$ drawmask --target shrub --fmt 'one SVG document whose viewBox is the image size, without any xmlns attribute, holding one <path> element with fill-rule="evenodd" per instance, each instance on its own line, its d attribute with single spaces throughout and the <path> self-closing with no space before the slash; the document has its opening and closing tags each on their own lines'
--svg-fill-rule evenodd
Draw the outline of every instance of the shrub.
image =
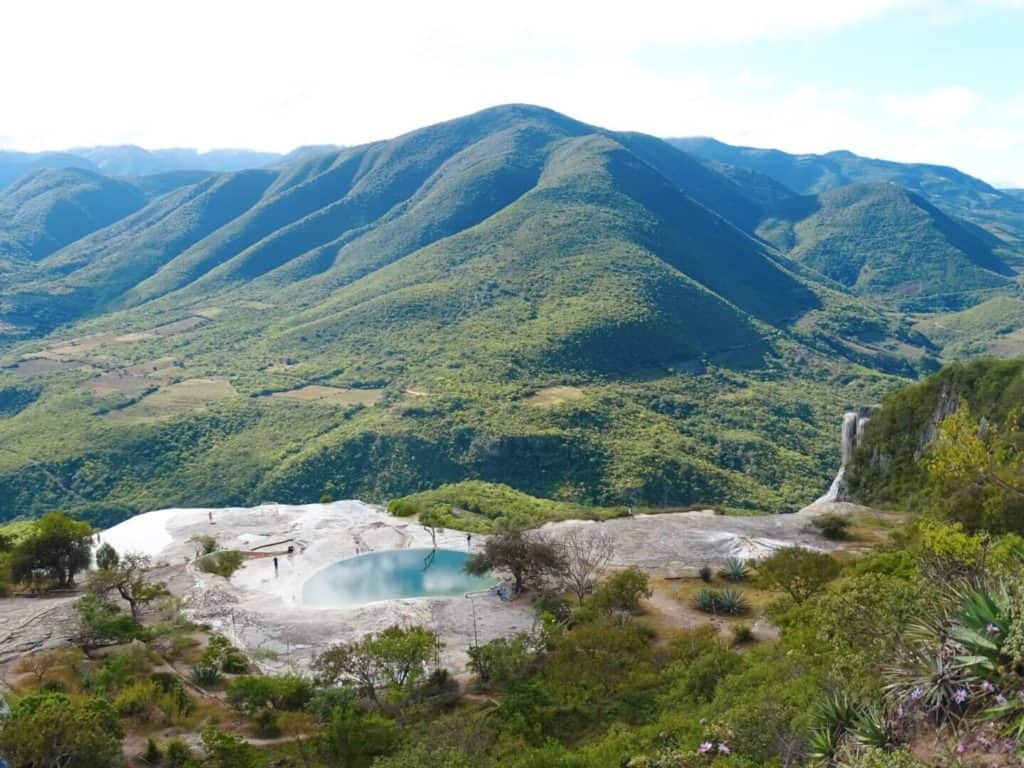
<svg viewBox="0 0 1024 768">
<path fill-rule="evenodd" d="M 312 696 L 312 684 L 305 678 L 295 675 L 289 675 L 277 677 L 244 675 L 236 678 L 228 683 L 226 691 L 228 703 L 237 710 L 252 714 L 268 707 L 276 709 L 296 711 L 304 709 L 308 704 Z"/>
<path fill-rule="evenodd" d="M 720 572 L 721 576 L 731 582 L 745 582 L 748 578 L 748 568 L 745 562 L 738 558 L 732 557 L 727 559 L 724 567 Z"/>
<path fill-rule="evenodd" d="M 699 576 L 702 582 L 706 583 L 710 583 L 712 581 L 713 573 L 712 568 L 707 564 L 703 564 L 699 570 Z"/>
<path fill-rule="evenodd" d="M 201 740 L 208 759 L 202 764 L 211 768 L 254 768 L 256 761 L 254 750 L 248 743 L 236 736 L 226 733 L 215 728 L 208 728 L 201 733 Z"/>
<path fill-rule="evenodd" d="M 741 592 L 734 589 L 717 590 L 709 589 L 701 589 L 694 598 L 695 607 L 703 612 L 715 614 L 740 615 L 748 611 L 749 607 Z"/>
<path fill-rule="evenodd" d="M 501 687 L 512 684 L 524 678 L 528 670 L 537 658 L 539 650 L 532 636 L 526 633 L 520 633 L 512 638 L 499 638 L 485 644 L 470 648 L 468 652 L 470 659 L 468 667 L 476 673 L 480 684 Z"/>
<path fill-rule="evenodd" d="M 758 578 L 766 587 L 784 590 L 796 603 L 800 603 L 824 588 L 826 584 L 838 575 L 840 569 L 836 560 L 829 555 L 812 551 L 798 547 L 787 547 L 777 551 L 758 566 Z"/>
<path fill-rule="evenodd" d="M 146 748 L 140 759 L 147 765 L 155 766 L 160 764 L 163 758 L 163 754 L 153 738 L 148 738 Z"/>
<path fill-rule="evenodd" d="M 114 708 L 121 717 L 128 717 L 142 721 L 148 721 L 151 717 L 159 694 L 159 690 L 154 682 L 149 680 L 135 682 L 120 692 L 115 698 L 113 704 Z"/>
<path fill-rule="evenodd" d="M 752 630 L 747 624 L 738 624 L 733 626 L 732 631 L 734 644 L 738 645 L 752 642 L 755 638 Z"/>
<path fill-rule="evenodd" d="M 812 523 L 821 533 L 826 539 L 833 540 L 844 540 L 847 536 L 847 531 L 850 525 L 850 521 L 848 518 L 834 514 L 826 514 L 813 518 Z"/>
<path fill-rule="evenodd" d="M 208 644 L 201 657 L 200 664 L 207 666 L 212 666 L 227 674 L 241 674 L 247 672 L 249 667 L 248 659 L 242 651 L 234 647 L 222 634 L 212 634 L 208 640 Z"/>
<path fill-rule="evenodd" d="M 268 707 L 264 707 L 253 714 L 254 734 L 257 738 L 269 739 L 278 738 L 281 734 L 281 730 L 278 717 L 278 713 L 273 709 Z"/>
<path fill-rule="evenodd" d="M 192 751 L 186 742 L 179 738 L 175 738 L 168 741 L 164 744 L 164 764 L 165 768 L 186 768 L 193 763 L 194 757 Z"/>
<path fill-rule="evenodd" d="M 194 544 L 196 548 L 196 556 L 208 555 L 215 552 L 217 546 L 215 538 L 209 535 L 199 535 L 189 538 L 188 543 Z"/>
<path fill-rule="evenodd" d="M 0 730 L 0 751 L 7 763 L 16 768 L 24 766 L 73 766 L 77 768 L 109 768 L 120 763 L 123 733 L 117 714 L 107 701 L 95 698 L 77 702 L 61 694 L 26 695 L 15 703 Z"/>
<path fill-rule="evenodd" d="M 192 678 L 196 685 L 206 688 L 214 686 L 220 681 L 220 671 L 216 666 L 200 663 L 192 667 Z"/>
<path fill-rule="evenodd" d="M 534 612 L 539 619 L 546 613 L 551 616 L 560 623 L 565 624 L 569 622 L 572 616 L 572 608 L 568 600 L 562 595 L 556 592 L 546 591 L 541 594 L 534 600 L 533 607 Z"/>
<path fill-rule="evenodd" d="M 224 550 L 205 555 L 197 561 L 197 567 L 200 571 L 228 578 L 242 565 L 244 557 L 241 552 L 234 550 Z"/>
<path fill-rule="evenodd" d="M 627 613 L 633 613 L 638 611 L 641 598 L 649 598 L 652 594 L 647 574 L 635 567 L 631 567 L 614 574 L 601 583 L 594 591 L 589 600 L 590 605 L 597 610 L 606 613 L 618 612 Z"/>
</svg>

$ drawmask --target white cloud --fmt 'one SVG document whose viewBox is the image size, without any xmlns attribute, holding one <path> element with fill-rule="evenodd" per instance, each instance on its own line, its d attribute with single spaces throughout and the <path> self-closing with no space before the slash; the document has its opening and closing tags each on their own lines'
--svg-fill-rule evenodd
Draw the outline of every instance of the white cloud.
<svg viewBox="0 0 1024 768">
<path fill-rule="evenodd" d="M 240 146 L 284 150 L 303 143 L 355 143 L 381 138 L 498 103 L 520 101 L 544 104 L 591 123 L 664 135 L 709 134 L 726 140 L 798 151 L 823 151 L 839 147 L 890 157 L 975 164 L 974 172 L 1008 167 L 994 162 L 997 146 L 1016 147 L 1011 138 L 1024 127 L 1019 119 L 989 106 L 987 123 L 980 120 L 976 93 L 956 83 L 924 93 L 869 94 L 824 89 L 809 71 L 806 86 L 783 82 L 744 63 L 741 44 L 757 40 L 797 39 L 879 19 L 898 11 L 938 13 L 949 0 L 862 0 L 855 2 L 729 0 L 674 2 L 635 0 L 628 5 L 537 0 L 501 5 L 460 0 L 355 2 L 239 0 L 180 0 L 172 4 L 118 0 L 38 0 L 5 5 L 0 16 L 6 35 L 0 53 L 0 128 L 7 144 L 30 150 L 122 141 L 151 146 Z M 734 71 L 655 71 L 636 62 L 645 46 L 702 48 L 731 45 L 739 53 Z M 1024 159 L 1012 173 L 1024 180 Z M 966 143 L 983 140 L 986 151 Z"/>
<path fill-rule="evenodd" d="M 978 94 L 969 88 L 957 85 L 953 85 L 935 89 L 923 94 L 911 95 L 896 95 L 885 97 L 884 106 L 890 113 L 909 120 L 918 127 L 928 129 L 946 126 L 960 122 L 980 107 L 982 101 Z"/>
</svg>

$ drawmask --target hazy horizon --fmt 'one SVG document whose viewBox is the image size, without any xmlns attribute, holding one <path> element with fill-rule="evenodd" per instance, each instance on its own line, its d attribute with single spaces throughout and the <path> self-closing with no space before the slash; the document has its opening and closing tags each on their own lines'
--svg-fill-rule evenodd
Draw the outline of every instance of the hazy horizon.
<svg viewBox="0 0 1024 768">
<path fill-rule="evenodd" d="M 0 68 L 17 75 L 0 83 L 6 118 L 0 122 L 0 148 L 32 151 L 129 144 L 152 148 L 243 148 L 279 152 L 316 144 L 357 145 L 504 103 L 538 103 L 592 124 L 668 137 L 710 136 L 728 143 L 806 153 L 845 149 L 864 156 L 953 166 L 999 185 L 1024 186 L 1024 90 L 1016 74 L 1024 70 L 1024 0 L 872 0 L 854 5 L 788 0 L 767 6 L 736 0 L 669 7 L 643 0 L 630 6 L 628 13 L 569 3 L 555 6 L 529 0 L 512 10 L 497 11 L 457 0 L 443 0 L 428 7 L 399 2 L 341 8 L 315 0 L 296 0 L 285 13 L 275 3 L 178 3 L 173 11 L 116 0 L 85 4 L 54 0 L 8 8 L 8 28 L 17 31 L 0 51 Z"/>
</svg>

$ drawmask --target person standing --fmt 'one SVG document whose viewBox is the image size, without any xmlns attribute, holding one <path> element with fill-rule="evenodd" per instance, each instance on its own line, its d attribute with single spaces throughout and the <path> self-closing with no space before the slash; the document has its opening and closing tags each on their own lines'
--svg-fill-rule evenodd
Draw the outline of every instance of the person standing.
<svg viewBox="0 0 1024 768">
<path fill-rule="evenodd" d="M 278 559 L 275 555 L 273 558 L 273 562 L 275 574 L 275 578 L 278 574 L 279 564 Z"/>
</svg>

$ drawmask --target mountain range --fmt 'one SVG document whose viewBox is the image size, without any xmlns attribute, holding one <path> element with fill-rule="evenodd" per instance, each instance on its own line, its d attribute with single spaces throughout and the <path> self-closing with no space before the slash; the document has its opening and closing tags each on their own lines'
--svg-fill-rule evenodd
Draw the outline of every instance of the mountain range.
<svg viewBox="0 0 1024 768">
<path fill-rule="evenodd" d="M 697 140 L 669 141 L 594 127 L 538 106 L 506 105 L 357 148 L 317 148 L 247 169 L 146 171 L 128 153 L 24 173 L 0 193 L 0 519 L 64 506 L 102 521 L 169 504 L 227 504 L 356 495 L 376 500 L 466 478 L 500 481 L 534 494 L 574 501 L 660 505 L 702 503 L 770 511 L 790 510 L 812 497 L 833 468 L 836 416 L 938 366 L 955 340 L 942 332 L 946 317 L 971 327 L 975 344 L 963 353 L 1012 352 L 1017 326 L 992 328 L 992 308 L 1019 304 L 1021 198 L 950 169 L 894 164 L 847 156 L 791 156 Z"/>
</svg>

